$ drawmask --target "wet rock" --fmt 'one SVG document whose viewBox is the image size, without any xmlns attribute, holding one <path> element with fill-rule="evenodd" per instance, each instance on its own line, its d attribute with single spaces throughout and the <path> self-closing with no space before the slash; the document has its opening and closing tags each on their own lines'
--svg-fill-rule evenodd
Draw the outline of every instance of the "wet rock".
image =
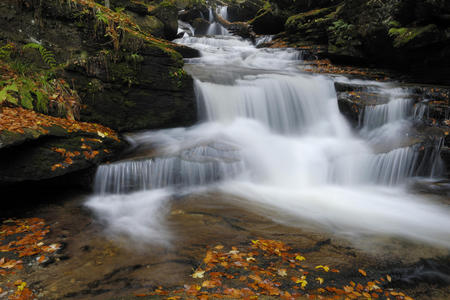
<svg viewBox="0 0 450 300">
<path fill-rule="evenodd" d="M 259 11 L 255 17 L 251 20 L 249 22 L 253 29 L 256 34 L 275 34 L 280 32 L 284 30 L 284 24 L 285 20 L 271 9 L 264 9 Z"/>
<path fill-rule="evenodd" d="M 38 139 L 34 140 L 27 139 L 19 145 L 11 146 L 0 150 L 2 159 L 0 159 L 0 185 L 9 185 L 26 181 L 39 181 L 64 176 L 64 175 L 95 167 L 98 164 L 114 157 L 116 153 L 125 147 L 125 143 L 109 138 L 102 138 L 94 134 L 84 133 L 81 132 L 62 136 L 49 134 L 42 136 Z M 75 154 L 72 156 L 66 156 L 54 149 L 63 149 L 68 152 Z M 10 133 L 2 131 L 0 136 L 8 135 Z"/>
<path fill-rule="evenodd" d="M 360 118 L 363 111 L 366 106 L 384 104 L 389 101 L 389 97 L 385 95 L 381 95 L 376 93 L 372 93 L 367 91 L 367 85 L 362 85 L 338 82 L 335 82 L 335 88 L 337 93 L 338 105 L 340 111 L 352 125 L 354 127 L 358 127 L 360 124 Z"/>
<path fill-rule="evenodd" d="M 164 38 L 171 40 L 175 39 L 177 34 L 178 26 L 178 10 L 175 5 L 168 2 L 163 2 L 149 13 L 152 15 L 157 17 L 164 25 Z"/>
<path fill-rule="evenodd" d="M 191 24 L 195 30 L 195 33 L 198 35 L 203 35 L 207 34 L 208 29 L 210 25 L 210 22 L 202 18 L 196 18 Z"/>
<path fill-rule="evenodd" d="M 208 17 L 208 7 L 204 6 L 199 6 L 201 7 L 194 6 L 196 7 L 191 7 L 187 8 L 179 13 L 178 18 L 183 21 L 191 24 L 195 21 L 194 20 L 199 18 L 204 19 Z"/>
<path fill-rule="evenodd" d="M 254 0 L 246 0 L 246 1 L 231 3 L 228 7 L 228 17 L 230 22 L 241 22 L 248 21 L 252 19 L 256 16 L 258 12 L 264 5 L 264 1 Z"/>
<path fill-rule="evenodd" d="M 157 18 L 158 17 L 146 15 L 142 16 L 132 12 L 129 12 L 129 13 L 142 30 L 149 33 L 154 36 L 159 37 L 164 37 L 164 27 L 165 27 L 164 23 Z"/>
<path fill-rule="evenodd" d="M 253 27 L 246 22 L 230 22 L 221 17 L 220 15 L 215 12 L 213 12 L 215 20 L 223 26 L 229 31 L 235 35 L 241 36 L 242 38 L 251 39 L 253 40 L 255 37 L 255 32 L 253 31 Z"/>
</svg>

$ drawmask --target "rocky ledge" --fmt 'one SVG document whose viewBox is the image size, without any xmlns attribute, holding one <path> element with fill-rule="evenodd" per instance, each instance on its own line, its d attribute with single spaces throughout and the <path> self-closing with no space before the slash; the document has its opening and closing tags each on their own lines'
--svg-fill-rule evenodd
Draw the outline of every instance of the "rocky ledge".
<svg viewBox="0 0 450 300">
<path fill-rule="evenodd" d="M 4 185 L 18 182 L 58 177 L 89 168 L 118 156 L 125 144 L 117 133 L 125 131 L 188 126 L 196 122 L 196 106 L 192 78 L 183 71 L 183 57 L 193 57 L 200 54 L 195 50 L 163 40 L 176 37 L 178 8 L 174 2 L 139 2 L 112 0 L 109 8 L 91 0 L 50 1 L 8 0 L 0 3 L 0 121 L 3 125 L 0 129 L 0 183 Z"/>
</svg>

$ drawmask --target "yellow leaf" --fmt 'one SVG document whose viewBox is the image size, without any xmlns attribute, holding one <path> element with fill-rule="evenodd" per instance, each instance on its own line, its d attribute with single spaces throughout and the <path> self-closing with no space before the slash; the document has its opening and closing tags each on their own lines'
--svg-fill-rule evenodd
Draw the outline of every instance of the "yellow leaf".
<svg viewBox="0 0 450 300">
<path fill-rule="evenodd" d="M 295 257 L 296 260 L 303 261 L 305 260 L 305 257 L 298 255 Z"/>
<path fill-rule="evenodd" d="M 198 270 L 196 270 L 191 276 L 194 278 L 203 278 L 204 276 L 205 271 L 204 271 L 200 269 Z"/>
<path fill-rule="evenodd" d="M 97 133 L 100 137 L 104 138 L 109 134 L 105 133 L 107 132 L 103 133 L 99 131 L 97 131 Z"/>
<path fill-rule="evenodd" d="M 277 273 L 279 274 L 277 275 L 284 276 L 282 277 L 287 276 L 287 272 L 286 269 L 279 269 Z"/>
<path fill-rule="evenodd" d="M 328 266 L 319 265 L 314 268 L 318 269 L 322 269 L 326 272 L 328 272 L 330 268 L 328 267 L 330 266 Z"/>
<path fill-rule="evenodd" d="M 392 281 L 390 280 L 392 280 L 390 275 L 386 275 L 387 280 L 390 282 Z"/>
<path fill-rule="evenodd" d="M 321 285 L 324 281 L 324 279 L 320 277 L 317 277 L 316 279 Z"/>
<path fill-rule="evenodd" d="M 27 284 L 25 283 L 27 282 L 22 282 L 21 284 L 17 286 L 17 290 L 21 292 L 22 291 L 23 291 Z"/>
</svg>

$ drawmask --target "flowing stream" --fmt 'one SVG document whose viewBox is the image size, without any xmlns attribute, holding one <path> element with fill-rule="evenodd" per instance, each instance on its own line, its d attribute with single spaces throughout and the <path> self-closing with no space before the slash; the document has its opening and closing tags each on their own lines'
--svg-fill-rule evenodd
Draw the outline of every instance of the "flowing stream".
<svg viewBox="0 0 450 300">
<path fill-rule="evenodd" d="M 141 132 L 127 136 L 137 151 L 134 158 L 101 166 L 96 175 L 96 191 L 87 204 L 107 224 L 110 231 L 116 234 L 125 234 L 154 242 L 167 243 L 172 237 L 164 222 L 171 202 L 185 194 L 213 192 L 228 195 L 229 202 L 269 217 L 276 221 L 295 226 L 309 224 L 344 235 L 374 234 L 400 237 L 450 248 L 450 212 L 447 206 L 408 192 L 405 183 L 415 175 L 419 164 L 439 164 L 439 155 L 432 155 L 429 162 L 418 156 L 417 146 L 399 146 L 405 132 L 411 127 L 414 116 L 413 104 L 406 97 L 407 91 L 388 84 L 365 82 L 388 96 L 387 103 L 368 107 L 361 115 L 362 128 L 355 132 L 339 111 L 334 82 L 345 78 L 315 75 L 303 72 L 300 67 L 301 53 L 291 49 L 271 49 L 257 48 L 249 41 L 231 35 L 214 18 L 210 11 L 211 25 L 206 36 L 194 36 L 194 30 L 187 24 L 183 24 L 187 34 L 176 42 L 198 49 L 203 56 L 187 60 L 185 69 L 194 77 L 200 123 L 194 127 Z M 226 7 L 219 7 L 218 12 L 223 18 L 227 18 Z"/>
</svg>

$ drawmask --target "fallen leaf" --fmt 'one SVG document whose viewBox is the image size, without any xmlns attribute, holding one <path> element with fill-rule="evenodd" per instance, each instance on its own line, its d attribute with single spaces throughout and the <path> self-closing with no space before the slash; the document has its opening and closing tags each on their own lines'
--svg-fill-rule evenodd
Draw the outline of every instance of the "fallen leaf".
<svg viewBox="0 0 450 300">
<path fill-rule="evenodd" d="M 194 278 L 203 278 L 204 276 L 205 271 L 204 271 L 200 269 L 198 270 L 196 270 L 191 276 Z"/>
<path fill-rule="evenodd" d="M 306 258 L 300 255 L 297 255 L 295 258 L 297 260 L 302 261 L 306 260 L 304 259 Z"/>
<path fill-rule="evenodd" d="M 367 276 L 367 273 L 362 269 L 358 269 L 358 272 L 362 274 L 363 276 Z"/>
<path fill-rule="evenodd" d="M 314 268 L 316 269 L 322 269 L 326 272 L 328 272 L 330 268 L 327 266 L 319 265 Z"/>
</svg>

